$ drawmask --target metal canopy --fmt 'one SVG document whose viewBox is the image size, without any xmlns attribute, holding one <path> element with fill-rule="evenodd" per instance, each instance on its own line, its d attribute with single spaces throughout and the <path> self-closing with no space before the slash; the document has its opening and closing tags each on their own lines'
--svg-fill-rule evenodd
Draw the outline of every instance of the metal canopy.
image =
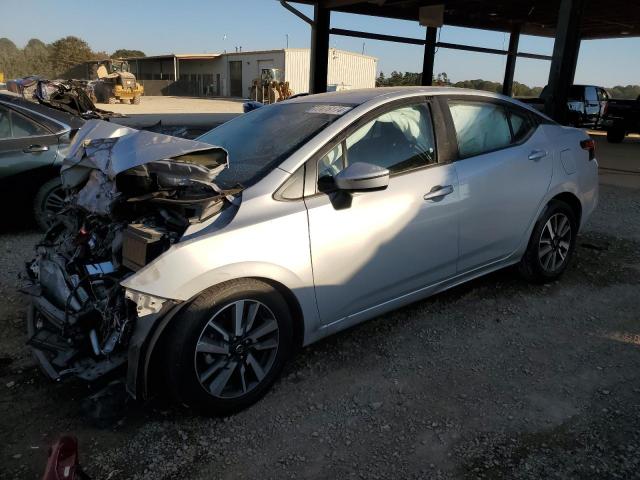
<svg viewBox="0 0 640 480">
<path fill-rule="evenodd" d="M 444 25 L 511 32 L 517 24 L 522 34 L 555 37 L 560 0 L 291 0 L 297 3 L 316 5 L 333 11 L 417 21 L 420 7 L 441 4 L 445 4 Z M 580 38 L 585 39 L 596 39 L 635 36 L 640 36 L 640 0 L 585 0 L 584 8 L 580 26 Z"/>
</svg>

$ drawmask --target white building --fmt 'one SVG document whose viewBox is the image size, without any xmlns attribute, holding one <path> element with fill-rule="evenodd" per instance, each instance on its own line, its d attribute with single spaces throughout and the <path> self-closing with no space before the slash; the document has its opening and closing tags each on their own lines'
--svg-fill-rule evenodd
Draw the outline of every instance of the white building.
<svg viewBox="0 0 640 480">
<path fill-rule="evenodd" d="M 132 58 L 128 59 L 132 71 L 145 87 L 145 94 L 152 95 L 220 96 L 249 98 L 254 80 L 260 79 L 263 69 L 279 69 L 294 94 L 309 92 L 310 53 L 309 49 L 280 49 L 274 50 L 240 52 L 217 54 L 173 54 L 149 57 Z M 328 76 L 329 90 L 374 87 L 377 69 L 377 58 L 337 49 L 330 49 L 329 55 Z"/>
</svg>

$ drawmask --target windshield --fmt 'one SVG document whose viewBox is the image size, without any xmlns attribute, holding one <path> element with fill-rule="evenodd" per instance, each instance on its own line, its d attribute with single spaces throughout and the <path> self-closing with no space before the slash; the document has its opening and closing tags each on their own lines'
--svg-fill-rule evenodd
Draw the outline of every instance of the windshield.
<svg viewBox="0 0 640 480">
<path fill-rule="evenodd" d="M 230 188 L 237 185 L 248 187 L 264 177 L 310 139 L 352 108 L 352 106 L 308 103 L 280 103 L 262 107 L 238 117 L 200 136 L 197 140 L 225 148 L 229 154 L 229 166 L 216 177 L 215 181 L 221 188 Z"/>
</svg>

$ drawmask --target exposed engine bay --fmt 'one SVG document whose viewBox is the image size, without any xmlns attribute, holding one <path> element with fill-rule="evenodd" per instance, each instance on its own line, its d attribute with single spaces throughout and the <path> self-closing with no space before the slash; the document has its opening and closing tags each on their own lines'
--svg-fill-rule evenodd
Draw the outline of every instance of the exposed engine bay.
<svg viewBox="0 0 640 480">
<path fill-rule="evenodd" d="M 30 284 L 23 290 L 33 298 L 28 320 L 29 344 L 45 372 L 54 380 L 70 374 L 86 380 L 95 380 L 126 362 L 128 345 L 141 308 L 127 296 L 119 283 L 149 264 L 181 239 L 189 226 L 207 221 L 235 202 L 242 188 L 222 190 L 215 183 L 216 176 L 227 167 L 227 154 L 224 149 L 199 142 L 123 127 L 99 120 L 89 120 L 76 136 L 61 169 L 62 182 L 67 194 L 65 208 L 36 248 L 36 258 L 26 266 Z"/>
</svg>

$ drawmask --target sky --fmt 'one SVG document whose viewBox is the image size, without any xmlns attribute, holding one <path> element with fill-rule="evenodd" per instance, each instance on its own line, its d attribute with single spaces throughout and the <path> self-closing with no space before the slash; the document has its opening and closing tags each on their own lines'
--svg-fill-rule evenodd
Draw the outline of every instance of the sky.
<svg viewBox="0 0 640 480">
<path fill-rule="evenodd" d="M 11 0 L 0 0 L 0 36 L 6 36 L 21 48 L 31 37 L 50 42 L 67 35 L 75 35 L 87 41 L 94 50 L 111 52 L 120 48 L 143 50 L 148 55 L 171 53 L 196 53 L 233 51 L 240 45 L 244 51 L 283 48 L 287 43 L 292 48 L 309 48 L 310 30 L 308 25 L 286 10 L 275 0 L 108 0 L 108 8 L 82 0 L 30 0 L 28 8 L 7 8 Z M 576 83 L 596 84 L 606 87 L 640 83 L 640 37 L 608 40 L 583 41 L 576 76 Z M 378 70 L 388 74 L 393 70 L 419 72 L 422 67 L 423 47 L 337 36 L 330 36 L 331 47 L 367 53 L 379 59 Z M 435 72 L 446 72 L 452 81 L 482 78 L 502 82 L 506 56 L 439 49 L 436 55 Z M 419 38 L 424 38 L 425 29 L 416 22 L 382 19 L 364 16 L 333 13 L 331 19 L 332 27 Z M 509 41 L 508 34 L 451 27 L 445 27 L 440 30 L 441 41 L 502 49 L 506 49 Z M 546 85 L 550 62 L 519 58 L 514 79 L 530 86 Z M 520 51 L 543 54 L 552 54 L 553 39 L 523 36 L 520 42 Z M 312 11 L 308 6 L 295 5 L 311 17 Z"/>
</svg>

